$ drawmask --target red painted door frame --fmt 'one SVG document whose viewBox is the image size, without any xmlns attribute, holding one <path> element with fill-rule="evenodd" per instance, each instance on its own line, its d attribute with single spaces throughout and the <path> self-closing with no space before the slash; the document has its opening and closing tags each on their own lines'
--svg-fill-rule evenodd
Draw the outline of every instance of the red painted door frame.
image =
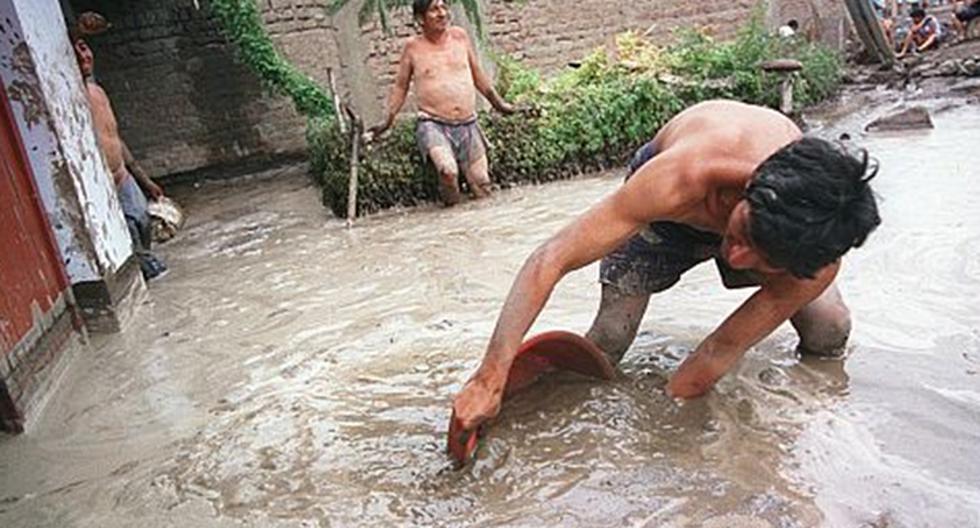
<svg viewBox="0 0 980 528">
<path fill-rule="evenodd" d="M 53 304 L 70 286 L 48 219 L 41 201 L 5 89 L 0 89 L 0 182 L 0 304 L 0 360 L 33 328 L 37 309 L 46 314 L 53 308 Z"/>
</svg>

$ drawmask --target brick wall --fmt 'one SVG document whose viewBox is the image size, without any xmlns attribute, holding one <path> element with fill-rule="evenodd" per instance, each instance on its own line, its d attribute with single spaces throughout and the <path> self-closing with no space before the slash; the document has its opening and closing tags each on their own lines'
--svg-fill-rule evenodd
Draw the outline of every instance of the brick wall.
<svg viewBox="0 0 980 528">
<path fill-rule="evenodd" d="M 202 1 L 202 10 L 195 9 L 192 0 L 139 0 L 124 2 L 109 0 L 71 0 L 71 5 L 76 13 L 91 9 L 104 14 L 114 26 L 107 34 L 90 39 L 96 58 L 96 77 L 109 94 L 125 140 L 152 175 L 165 175 L 248 159 L 294 155 L 304 150 L 304 122 L 286 98 L 269 95 L 250 71 L 236 59 L 234 48 L 225 41 Z M 280 50 L 308 74 L 325 83 L 327 71 L 319 65 L 335 61 L 334 42 L 322 0 L 259 0 L 268 28 Z"/>
<path fill-rule="evenodd" d="M 125 139 L 152 174 L 163 175 L 249 160 L 304 153 L 304 122 L 283 97 L 268 95 L 249 71 L 235 59 L 234 49 L 224 41 L 207 15 L 206 0 L 200 0 L 202 10 L 195 10 L 192 0 L 68 0 L 76 13 L 92 8 L 104 14 L 114 25 L 111 32 L 94 40 L 98 76 L 113 101 Z M 652 32 L 668 38 L 671 29 L 683 26 L 701 26 L 723 38 L 730 35 L 751 16 L 756 0 L 706 0 L 695 3 L 679 0 L 639 0 L 616 2 L 605 0 L 530 0 L 523 2 L 484 0 L 484 17 L 491 47 L 525 60 L 529 65 L 553 72 L 610 40 L 614 34 L 629 29 Z M 376 21 L 359 26 L 354 4 L 332 19 L 324 8 L 330 0 L 257 0 L 274 42 L 289 60 L 326 87 L 327 67 L 338 70 L 339 92 L 370 122 L 380 119 L 387 90 L 393 79 L 403 40 L 415 32 L 408 10 L 399 10 L 392 21 L 395 35 L 385 36 Z M 830 4 L 830 0 L 773 0 L 777 3 L 816 1 Z M 458 12 L 457 23 L 466 24 L 465 18 Z"/>
<path fill-rule="evenodd" d="M 631 1 L 579 0 L 572 2 L 560 0 L 538 0 L 524 4 L 509 2 L 492 2 L 486 11 L 489 21 L 488 30 L 496 47 L 546 71 L 553 71 L 562 67 L 569 61 L 586 55 L 598 46 L 610 43 L 613 36 L 627 30 L 646 32 L 669 40 L 671 30 L 680 27 L 698 26 L 719 37 L 729 36 L 748 19 L 755 4 L 755 0 L 704 0 L 697 2 L 682 0 L 635 0 Z"/>
</svg>

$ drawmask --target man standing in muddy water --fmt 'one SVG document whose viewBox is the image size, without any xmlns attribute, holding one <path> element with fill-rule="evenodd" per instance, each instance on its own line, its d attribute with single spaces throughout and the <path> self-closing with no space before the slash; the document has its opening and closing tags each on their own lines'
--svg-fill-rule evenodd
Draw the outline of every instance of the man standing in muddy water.
<svg viewBox="0 0 980 528">
<path fill-rule="evenodd" d="M 476 90 L 484 95 L 495 109 L 505 114 L 511 114 L 516 110 L 496 92 L 490 80 L 481 69 L 472 44 L 465 30 L 450 25 L 450 12 L 444 0 L 414 0 L 413 14 L 421 26 L 422 34 L 409 39 L 403 50 L 394 84 L 389 97 L 386 119 L 383 123 L 370 129 L 368 139 L 377 136 L 392 126 L 405 101 L 411 81 L 415 77 L 418 112 L 416 138 L 423 157 L 431 161 L 438 175 L 440 195 L 445 205 L 453 205 L 461 201 L 458 176 L 461 169 L 473 194 L 478 198 L 489 196 L 491 189 L 488 168 L 486 141 L 476 120 Z"/>
<path fill-rule="evenodd" d="M 829 356 L 840 356 L 850 330 L 850 315 L 834 282 L 846 251 L 861 245 L 880 222 L 875 198 L 869 184 L 878 169 L 869 167 L 867 152 L 857 158 L 825 140 L 805 137 L 792 121 L 774 110 L 732 101 L 709 101 L 680 112 L 635 154 L 625 184 L 554 235 L 531 254 L 518 274 L 503 307 L 480 367 L 455 398 L 454 411 L 463 428 L 469 431 L 498 413 L 507 375 L 521 342 L 558 282 L 565 274 L 600 259 L 601 298 L 598 313 L 587 335 L 614 363 L 620 360 L 633 341 L 651 295 L 675 285 L 686 270 L 713 257 L 726 287 L 754 286 L 759 288 L 695 348 L 669 380 L 666 390 L 672 397 L 693 398 L 704 394 L 754 345 L 789 319 L 799 335 L 801 352 Z"/>
</svg>

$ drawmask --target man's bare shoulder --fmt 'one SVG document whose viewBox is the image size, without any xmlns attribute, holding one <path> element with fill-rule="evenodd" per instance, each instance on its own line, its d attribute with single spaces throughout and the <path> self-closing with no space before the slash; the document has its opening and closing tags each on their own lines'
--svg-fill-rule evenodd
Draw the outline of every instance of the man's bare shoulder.
<svg viewBox="0 0 980 528">
<path fill-rule="evenodd" d="M 93 102 L 108 102 L 108 98 L 107 94 L 101 86 L 92 81 L 86 81 L 85 84 L 87 96 Z"/>
<path fill-rule="evenodd" d="M 420 42 L 424 37 L 418 35 L 407 38 L 403 47 L 404 53 L 409 54 L 416 50 L 419 46 Z"/>
<path fill-rule="evenodd" d="M 467 42 L 470 40 L 469 36 L 465 29 L 459 26 L 450 26 L 447 30 L 450 37 Z"/>
</svg>

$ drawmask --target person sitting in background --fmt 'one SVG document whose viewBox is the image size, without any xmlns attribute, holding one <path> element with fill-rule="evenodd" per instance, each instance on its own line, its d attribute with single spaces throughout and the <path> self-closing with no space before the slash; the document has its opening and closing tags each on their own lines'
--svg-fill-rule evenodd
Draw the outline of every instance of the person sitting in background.
<svg viewBox="0 0 980 528">
<path fill-rule="evenodd" d="M 909 52 L 910 48 L 916 52 L 923 52 L 938 47 L 942 34 L 942 28 L 935 16 L 926 14 L 925 10 L 920 7 L 912 10 L 910 14 L 913 24 L 904 42 L 902 49 L 896 57 L 902 58 Z"/>
<path fill-rule="evenodd" d="M 778 30 L 778 35 L 783 38 L 790 38 L 796 35 L 799 30 L 799 24 L 797 20 L 791 18 L 785 25 L 781 26 Z"/>
<path fill-rule="evenodd" d="M 980 0 L 969 0 L 966 2 L 958 2 L 954 9 L 954 15 L 952 19 L 952 24 L 956 33 L 959 35 L 959 38 L 965 40 L 967 37 L 967 31 L 971 21 L 980 17 Z"/>
</svg>

